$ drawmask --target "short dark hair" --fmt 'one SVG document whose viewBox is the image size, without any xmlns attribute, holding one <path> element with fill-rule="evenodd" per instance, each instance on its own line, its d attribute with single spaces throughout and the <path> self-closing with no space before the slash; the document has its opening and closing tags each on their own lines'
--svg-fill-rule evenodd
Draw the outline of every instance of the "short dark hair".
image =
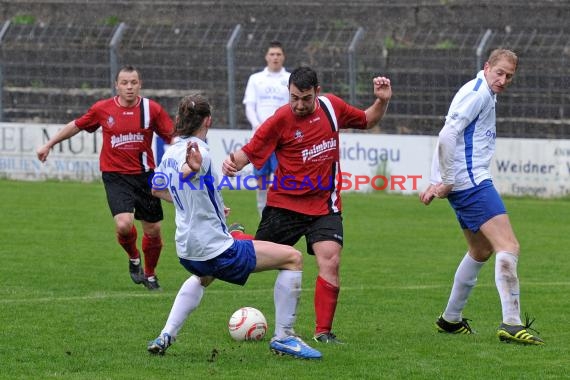
<svg viewBox="0 0 570 380">
<path fill-rule="evenodd" d="M 289 78 L 289 85 L 294 84 L 299 90 L 303 91 L 318 87 L 319 85 L 317 74 L 314 70 L 309 67 L 305 66 L 300 66 L 293 70 Z"/>
<path fill-rule="evenodd" d="M 285 52 L 283 46 L 281 42 L 277 40 L 272 40 L 269 44 L 267 50 L 267 51 L 271 48 L 280 48 L 284 54 Z"/>
<path fill-rule="evenodd" d="M 121 69 L 116 73 L 115 80 L 116 81 L 118 81 L 118 77 L 121 72 L 135 72 L 138 74 L 139 80 L 139 81 L 142 80 L 140 71 L 135 67 L 132 65 L 125 65 L 121 67 Z"/>
</svg>

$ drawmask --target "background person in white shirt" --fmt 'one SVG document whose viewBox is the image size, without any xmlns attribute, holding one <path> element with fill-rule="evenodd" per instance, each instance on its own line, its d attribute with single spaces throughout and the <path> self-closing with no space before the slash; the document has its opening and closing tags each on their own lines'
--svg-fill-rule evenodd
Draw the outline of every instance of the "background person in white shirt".
<svg viewBox="0 0 570 380">
<path fill-rule="evenodd" d="M 543 340 L 528 331 L 532 322 L 527 319 L 524 325 L 520 317 L 520 293 L 517 266 L 519 254 L 519 244 L 513 230 L 502 199 L 494 187 L 489 169 L 495 149 L 496 129 L 495 102 L 497 94 L 503 92 L 512 81 L 518 64 L 518 58 L 514 52 L 506 49 L 497 49 L 492 51 L 482 71 L 478 73 L 476 78 L 463 85 L 453 98 L 443 129 L 440 133 L 432 165 L 431 184 L 420 196 L 420 200 L 427 205 L 435 198 L 447 198 L 455 212 L 467 242 L 468 250 L 456 271 L 453 285 L 446 309 L 436 321 L 436 327 L 439 331 L 454 334 L 472 334 L 472 330 L 462 313 L 472 289 L 477 281 L 477 276 L 484 263 L 495 253 L 495 280 L 502 307 L 502 321 L 496 334 L 501 341 L 538 345 L 544 344 Z"/>
<path fill-rule="evenodd" d="M 265 54 L 265 58 L 267 65 L 263 71 L 252 74 L 248 80 L 243 101 L 247 118 L 252 127 L 253 133 L 268 118 L 273 115 L 276 109 L 283 105 L 288 103 L 289 98 L 288 83 L 290 74 L 284 67 L 285 55 L 283 47 L 281 43 L 277 41 L 271 41 Z M 253 174 L 258 178 L 257 201 L 257 206 L 260 216 L 265 206 L 267 197 L 267 185 L 277 166 L 277 159 L 274 153 L 259 171 L 253 167 Z"/>
</svg>

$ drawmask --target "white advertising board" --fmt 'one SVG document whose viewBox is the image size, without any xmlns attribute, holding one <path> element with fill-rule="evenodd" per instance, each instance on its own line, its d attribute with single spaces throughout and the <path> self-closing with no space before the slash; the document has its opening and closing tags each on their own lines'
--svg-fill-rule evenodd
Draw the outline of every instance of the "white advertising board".
<svg viewBox="0 0 570 380">
<path fill-rule="evenodd" d="M 53 149 L 45 163 L 41 163 L 36 156 L 36 149 L 43 144 L 64 125 L 44 124 L 0 123 L 0 176 L 4 178 L 37 180 L 50 179 L 64 179 L 90 181 L 100 178 L 99 163 L 99 154 L 102 141 L 100 129 L 94 133 L 81 132 L 72 138 L 56 145 Z"/>
<path fill-rule="evenodd" d="M 570 140 L 538 139 L 499 139 L 497 141 L 497 148 L 492 169 L 493 179 L 499 193 L 520 196 L 559 197 L 570 195 Z"/>
<path fill-rule="evenodd" d="M 436 142 L 436 136 L 425 136 L 348 133 L 341 134 L 340 149 L 343 191 L 380 191 L 399 192 L 408 194 L 420 191 L 428 184 L 431 159 Z M 39 180 L 50 179 L 92 181 L 100 178 L 98 157 L 102 142 L 100 130 L 92 134 L 83 132 L 55 146 L 46 163 L 39 162 L 34 151 L 58 131 L 63 125 L 15 123 L 0 123 L 0 178 Z M 498 138 L 496 154 L 491 168 L 496 186 L 502 194 L 523 196 L 556 197 L 570 195 L 570 140 L 514 139 Z M 247 130 L 212 129 L 207 136 L 214 162 L 218 162 L 221 170 L 221 161 L 231 152 L 247 143 L 251 132 Z M 246 177 L 252 173 L 250 164 L 239 174 Z"/>
</svg>

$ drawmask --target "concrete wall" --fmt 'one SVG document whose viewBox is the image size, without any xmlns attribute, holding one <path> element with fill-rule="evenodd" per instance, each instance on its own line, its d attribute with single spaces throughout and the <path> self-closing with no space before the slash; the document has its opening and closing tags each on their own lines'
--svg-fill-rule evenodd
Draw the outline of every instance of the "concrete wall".
<svg viewBox="0 0 570 380">
<path fill-rule="evenodd" d="M 141 1 L 77 0 L 2 0 L 0 4 L 0 20 L 10 19 L 18 15 L 32 16 L 43 22 L 98 23 L 117 21 L 136 23 L 141 21 L 158 24 L 226 21 L 245 24 L 259 22 L 282 23 L 286 20 L 306 23 L 335 22 L 360 25 L 373 29 L 375 24 L 382 28 L 438 26 L 463 28 L 472 27 L 499 29 L 507 26 L 512 28 L 525 27 L 568 27 L 567 21 L 570 17 L 570 2 L 566 0 L 546 0 L 540 1 L 524 0 L 484 1 L 460 0 L 361 0 L 351 1 L 339 0 L 291 1 L 269 0 L 264 1 L 236 0 Z"/>
</svg>

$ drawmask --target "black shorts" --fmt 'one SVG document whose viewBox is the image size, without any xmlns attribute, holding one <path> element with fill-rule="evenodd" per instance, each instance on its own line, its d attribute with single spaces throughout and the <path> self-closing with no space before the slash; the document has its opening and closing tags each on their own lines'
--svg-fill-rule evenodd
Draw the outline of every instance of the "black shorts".
<svg viewBox="0 0 570 380">
<path fill-rule="evenodd" d="M 311 216 L 276 207 L 266 206 L 263 211 L 262 218 L 255 236 L 256 240 L 264 240 L 292 246 L 296 244 L 302 236 L 305 236 L 308 254 L 315 255 L 312 246 L 315 242 L 325 241 L 334 241 L 343 246 L 343 230 L 342 217 L 340 213 L 320 216 Z"/>
<path fill-rule="evenodd" d="M 108 203 L 113 217 L 118 214 L 123 213 L 134 213 L 135 219 L 153 223 L 160 222 L 163 218 L 163 212 L 160 199 L 155 197 L 151 193 L 151 188 L 149 182 L 154 173 L 148 172 L 132 175 L 121 174 L 112 172 L 103 172 L 102 177 L 104 184 Z"/>
</svg>

